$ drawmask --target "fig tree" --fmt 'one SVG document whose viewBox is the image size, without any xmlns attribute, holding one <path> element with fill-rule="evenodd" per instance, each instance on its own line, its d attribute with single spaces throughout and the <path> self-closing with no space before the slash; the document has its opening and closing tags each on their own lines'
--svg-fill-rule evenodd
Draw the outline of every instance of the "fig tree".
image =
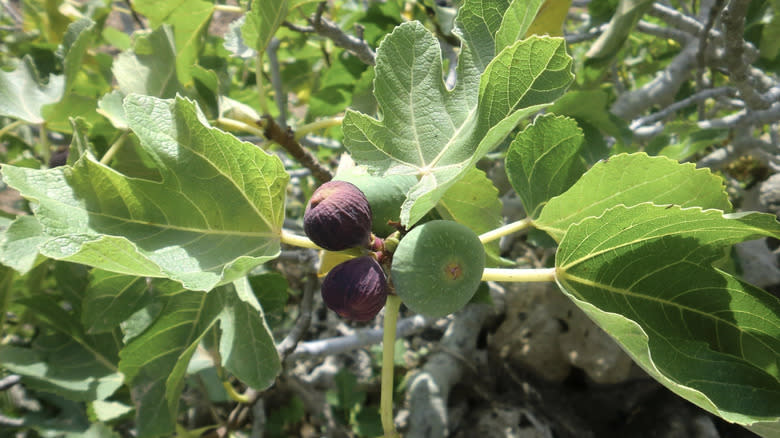
<svg viewBox="0 0 780 438">
<path fill-rule="evenodd" d="M 387 279 L 381 265 L 371 256 L 363 256 L 343 262 L 331 269 L 323 281 L 321 287 L 321 293 L 323 300 L 328 307 L 344 318 L 357 321 L 368 321 L 374 318 L 385 304 L 389 289 Z"/>
<path fill-rule="evenodd" d="M 485 263 L 485 255 L 484 248 L 478 237 L 471 229 L 454 221 L 434 220 L 415 227 L 401 239 L 393 256 L 391 268 L 391 277 L 396 293 L 407 306 L 416 312 L 427 316 L 438 317 L 444 316 L 460 309 L 472 298 L 480 283 Z"/>
<path fill-rule="evenodd" d="M 367 246 L 370 242 L 372 218 L 371 209 L 365 195 L 353 184 L 343 181 L 331 181 L 323 184 L 314 192 L 304 212 L 304 232 L 314 243 L 323 248 L 332 251 L 339 251 L 355 247 Z"/>
</svg>

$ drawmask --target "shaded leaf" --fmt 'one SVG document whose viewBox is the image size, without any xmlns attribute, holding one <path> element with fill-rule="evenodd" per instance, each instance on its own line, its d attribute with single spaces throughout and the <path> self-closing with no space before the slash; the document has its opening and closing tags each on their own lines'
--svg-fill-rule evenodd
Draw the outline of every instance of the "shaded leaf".
<svg viewBox="0 0 780 438">
<path fill-rule="evenodd" d="M 517 135 L 510 145 L 506 155 L 506 172 L 512 186 L 521 199 L 527 215 L 532 218 L 538 216 L 540 210 L 549 199 L 564 192 L 584 173 L 585 169 L 579 154 L 583 139 L 583 135 L 576 122 L 572 119 L 549 114 L 535 118 L 534 122 Z"/>
<path fill-rule="evenodd" d="M 482 170 L 473 168 L 463 178 L 459 180 L 446 192 L 437 205 L 436 210 L 442 218 L 455 221 L 464 224 L 478 235 L 499 227 L 503 225 L 502 204 L 498 197 L 498 191 Z M 494 265 L 505 264 L 501 258 L 498 240 L 484 245 L 489 264 Z"/>
<path fill-rule="evenodd" d="M 41 338 L 31 349 L 7 345 L 0 346 L 0 364 L 9 371 L 23 376 L 25 385 L 31 388 L 64 396 L 72 400 L 85 401 L 104 400 L 112 395 L 123 383 L 123 377 L 116 370 L 97 360 L 93 354 L 73 339 L 68 339 L 64 334 Z"/>
<path fill-rule="evenodd" d="M 111 331 L 142 307 L 149 297 L 148 292 L 151 283 L 142 277 L 123 275 L 95 269 L 90 274 L 89 283 L 86 289 L 82 304 L 82 309 L 81 321 L 88 333 L 98 333 Z"/>
<path fill-rule="evenodd" d="M 137 408 L 136 419 L 141 436 L 171 433 L 174 429 L 179 397 L 183 388 L 187 366 L 198 344 L 217 322 L 221 320 L 222 334 L 220 342 L 220 354 L 224 365 L 240 379 L 251 385 L 262 383 L 256 389 L 265 389 L 279 372 L 280 362 L 273 341 L 262 320 L 262 314 L 253 306 L 241 300 L 233 288 L 224 286 L 208 293 L 180 290 L 167 296 L 167 302 L 159 318 L 141 335 L 133 339 L 121 353 L 120 369 L 131 383 L 133 399 Z M 240 329 L 234 324 L 244 324 Z"/>
<path fill-rule="evenodd" d="M 38 253 L 39 245 L 49 239 L 43 233 L 42 228 L 37 219 L 31 216 L 19 216 L 4 230 L 0 230 L 0 263 L 1 263 L 14 269 L 21 274 L 27 273 L 34 267 Z"/>
<path fill-rule="evenodd" d="M 720 211 L 661 206 L 645 203 L 630 208 L 619 206 L 606 211 L 602 216 L 589 218 L 569 228 L 559 246 L 556 258 L 556 279 L 562 290 L 593 319 L 615 338 L 643 369 L 673 391 L 703 408 L 733 422 L 748 424 L 758 421 L 780 421 L 780 299 L 711 266 L 723 257 L 727 248 L 735 243 L 764 236 L 780 236 L 780 224 L 773 215 L 754 213 L 724 214 Z"/>
<path fill-rule="evenodd" d="M 652 202 L 659 205 L 675 205 L 683 207 L 692 207 L 713 208 L 727 211 L 732 209 L 723 185 L 723 180 L 706 169 L 697 169 L 693 163 L 682 164 L 664 157 L 650 157 L 643 153 L 616 155 L 603 162 L 599 162 L 588 171 L 566 192 L 550 200 L 544 207 L 538 218 L 534 222 L 535 226 L 549 233 L 556 241 L 560 241 L 569 226 L 588 217 L 601 215 L 606 209 L 619 204 L 630 206 L 645 202 Z"/>
</svg>

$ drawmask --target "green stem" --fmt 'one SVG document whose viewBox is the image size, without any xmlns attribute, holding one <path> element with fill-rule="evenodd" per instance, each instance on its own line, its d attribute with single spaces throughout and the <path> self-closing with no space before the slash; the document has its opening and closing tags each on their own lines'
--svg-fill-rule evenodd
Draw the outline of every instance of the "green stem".
<svg viewBox="0 0 780 438">
<path fill-rule="evenodd" d="M 263 75 L 263 64 L 262 59 L 264 51 L 258 51 L 255 61 L 256 67 L 256 82 L 258 90 L 259 104 L 263 115 L 270 114 L 268 104 L 266 97 L 264 88 Z"/>
<path fill-rule="evenodd" d="M 331 127 L 340 125 L 342 123 L 344 116 L 338 116 L 336 117 L 328 118 L 303 125 L 297 128 L 295 132 L 295 139 L 298 140 L 308 134 L 316 131 L 326 129 Z"/>
<path fill-rule="evenodd" d="M 399 436 L 395 429 L 393 411 L 393 387 L 395 346 L 397 322 L 401 299 L 396 294 L 389 295 L 385 306 L 382 361 L 380 407 L 380 414 L 385 438 L 395 438 Z"/>
<path fill-rule="evenodd" d="M 522 230 L 531 226 L 532 222 L 532 218 L 524 218 L 524 219 L 511 223 L 485 233 L 479 236 L 480 240 L 483 244 L 500 238 L 506 235 Z"/>
<path fill-rule="evenodd" d="M 482 281 L 512 282 L 544 282 L 555 281 L 555 268 L 533 269 L 526 269 L 486 268 L 483 270 Z"/>
<path fill-rule="evenodd" d="M 305 248 L 316 249 L 322 249 L 306 237 L 294 234 L 287 230 L 282 229 L 281 234 L 281 242 L 287 244 L 294 246 Z"/>
<path fill-rule="evenodd" d="M 10 131 L 21 125 L 25 123 L 23 120 L 17 120 L 13 122 L 12 122 L 0 129 L 0 138 L 1 138 Z"/>
<path fill-rule="evenodd" d="M 252 401 L 246 395 L 240 394 L 234 388 L 231 383 L 226 380 L 222 380 L 222 384 L 226 391 L 229 397 L 233 400 L 239 403 L 246 404 L 250 403 Z"/>
<path fill-rule="evenodd" d="M 237 120 L 229 118 L 220 117 L 216 121 L 217 125 L 231 131 L 241 131 L 250 133 L 259 137 L 265 138 L 264 131 L 256 126 Z"/>
<path fill-rule="evenodd" d="M 123 145 L 128 134 L 128 131 L 123 132 L 119 138 L 113 143 L 100 160 L 100 163 L 104 165 L 108 165 L 115 155 Z"/>
<path fill-rule="evenodd" d="M 242 13 L 245 11 L 240 6 L 228 5 L 216 4 L 213 8 L 214 11 L 219 11 L 233 13 Z"/>
<path fill-rule="evenodd" d="M 44 163 L 48 163 L 50 159 L 51 155 L 50 144 L 48 138 L 48 132 L 46 128 L 45 123 L 41 123 L 39 132 L 40 136 L 39 140 L 41 149 L 40 152 Z"/>
</svg>

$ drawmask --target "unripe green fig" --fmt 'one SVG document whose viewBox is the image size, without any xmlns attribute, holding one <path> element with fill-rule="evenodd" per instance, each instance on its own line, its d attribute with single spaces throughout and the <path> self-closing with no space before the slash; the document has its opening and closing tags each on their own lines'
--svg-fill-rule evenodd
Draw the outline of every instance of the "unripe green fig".
<svg viewBox="0 0 780 438">
<path fill-rule="evenodd" d="M 372 215 L 370 206 L 366 197 L 361 190 L 351 183 L 343 181 L 331 181 L 323 184 L 312 194 L 304 213 L 304 233 L 317 245 L 327 250 L 334 251 L 339 251 L 355 247 L 367 246 L 370 242 Z"/>
<path fill-rule="evenodd" d="M 385 237 L 397 230 L 388 224 L 389 221 L 399 222 L 400 210 L 409 189 L 417 183 L 417 178 L 412 175 L 391 175 L 382 177 L 367 175 L 347 175 L 339 178 L 353 184 L 363 192 L 368 200 L 372 211 L 372 232 L 378 236 Z"/>
<path fill-rule="evenodd" d="M 408 307 L 418 313 L 432 317 L 442 317 L 460 309 L 470 301 L 479 286 L 485 264 L 485 255 L 484 248 L 478 237 L 471 229 L 454 221 L 434 220 L 415 227 L 401 239 L 393 256 L 391 268 L 391 278 L 396 293 Z"/>
<path fill-rule="evenodd" d="M 328 307 L 344 318 L 357 321 L 369 321 L 376 316 L 385 304 L 389 289 L 385 274 L 379 263 L 371 256 L 363 256 L 343 262 L 331 269 L 323 281 L 321 288 L 321 293 L 323 300 Z"/>
</svg>

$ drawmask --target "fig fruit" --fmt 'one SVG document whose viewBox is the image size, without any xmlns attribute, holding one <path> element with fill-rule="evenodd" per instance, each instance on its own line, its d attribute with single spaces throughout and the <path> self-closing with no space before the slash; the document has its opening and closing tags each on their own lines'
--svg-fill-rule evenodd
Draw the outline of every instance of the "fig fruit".
<svg viewBox="0 0 780 438">
<path fill-rule="evenodd" d="M 372 218 L 371 208 L 365 195 L 353 184 L 343 181 L 331 181 L 323 184 L 314 192 L 304 212 L 304 233 L 317 245 L 327 250 L 338 251 L 368 245 L 370 241 Z"/>
<path fill-rule="evenodd" d="M 356 186 L 364 193 L 368 200 L 372 211 L 372 231 L 376 236 L 385 237 L 398 230 L 387 222 L 399 222 L 401 207 L 406 198 L 407 193 L 418 181 L 414 175 L 388 175 L 384 176 L 358 175 L 345 175 L 336 177 L 338 179 L 350 182 Z M 422 221 L 422 222 L 438 218 L 432 210 Z"/>
<path fill-rule="evenodd" d="M 441 220 L 434 220 L 415 227 L 401 239 L 393 256 L 391 268 L 391 277 L 396 293 L 408 307 L 418 313 L 432 317 L 441 317 L 461 309 L 473 296 L 479 286 L 485 264 L 485 255 L 484 248 L 477 235 L 466 226 L 453 221 Z"/>
<path fill-rule="evenodd" d="M 343 262 L 331 269 L 324 279 L 321 286 L 321 294 L 326 306 L 344 318 L 357 321 L 368 321 L 374 318 L 385 304 L 389 289 L 387 279 L 381 265 L 371 256 L 363 256 Z"/>
<path fill-rule="evenodd" d="M 400 210 L 409 189 L 417 183 L 417 178 L 412 175 L 393 175 L 381 177 L 366 175 L 353 175 L 343 177 L 343 180 L 350 182 L 360 189 L 368 199 L 372 212 L 372 231 L 378 236 L 385 237 L 397 230 L 387 223 L 393 221 L 398 222 L 400 218 Z"/>
</svg>

